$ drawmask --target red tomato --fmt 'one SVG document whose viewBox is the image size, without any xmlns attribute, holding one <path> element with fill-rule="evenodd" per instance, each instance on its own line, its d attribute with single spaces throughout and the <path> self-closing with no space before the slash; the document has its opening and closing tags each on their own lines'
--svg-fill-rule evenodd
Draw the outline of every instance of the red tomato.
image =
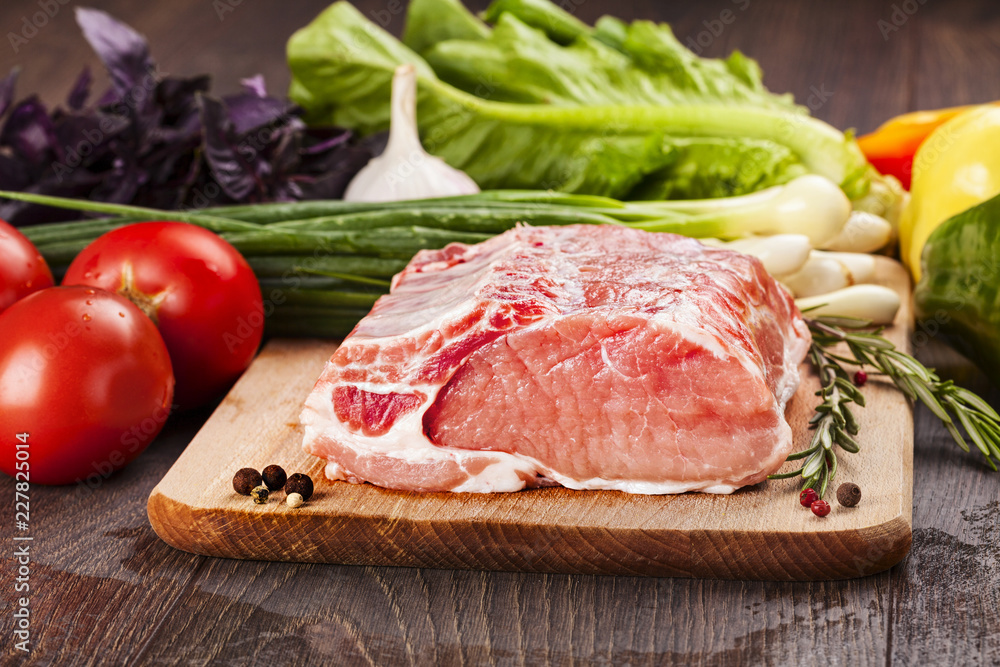
<svg viewBox="0 0 1000 667">
<path fill-rule="evenodd" d="M 36 291 L 51 287 L 54 283 L 52 275 L 44 259 L 31 242 L 16 229 L 4 221 L 0 219 L 0 313 L 15 302 Z"/>
<path fill-rule="evenodd" d="M 90 285 L 117 292 L 132 299 L 156 322 L 170 355 L 177 383 L 176 400 L 180 406 L 190 408 L 206 403 L 227 389 L 250 364 L 259 346 L 263 334 L 264 314 L 261 292 L 253 271 L 237 250 L 214 233 L 193 225 L 177 222 L 150 222 L 125 226 L 101 236 L 81 252 L 70 266 L 63 282 L 67 285 Z"/>
<path fill-rule="evenodd" d="M 25 482 L 48 484 L 65 484 L 106 477 L 138 456 L 160 431 L 169 413 L 174 385 L 168 352 L 153 323 L 127 299 L 103 290 L 85 287 L 54 287 L 26 297 L 0 315 L 0 445 L 0 470 Z"/>
</svg>

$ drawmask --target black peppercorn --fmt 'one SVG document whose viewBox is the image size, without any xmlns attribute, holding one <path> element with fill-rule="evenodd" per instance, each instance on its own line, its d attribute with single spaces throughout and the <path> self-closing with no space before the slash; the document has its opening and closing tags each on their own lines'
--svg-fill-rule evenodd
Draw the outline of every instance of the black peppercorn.
<svg viewBox="0 0 1000 667">
<path fill-rule="evenodd" d="M 233 487 L 236 492 L 241 495 L 249 496 L 254 488 L 258 486 L 262 483 L 262 479 L 261 475 L 257 470 L 250 468 L 243 468 L 236 473 L 233 479 Z"/>
<path fill-rule="evenodd" d="M 289 477 L 285 485 L 285 490 L 286 494 L 297 493 L 302 496 L 303 500 L 308 500 L 313 493 L 314 488 L 312 480 L 307 474 L 297 473 Z"/>
<path fill-rule="evenodd" d="M 853 507 L 857 506 L 861 498 L 861 489 L 857 484 L 851 483 L 845 483 L 840 485 L 837 491 L 837 498 L 839 503 L 845 507 Z"/>
<path fill-rule="evenodd" d="M 286 473 L 280 466 L 272 464 L 263 469 L 262 476 L 263 481 L 270 491 L 276 491 L 281 489 L 285 486 L 287 479 Z"/>
</svg>

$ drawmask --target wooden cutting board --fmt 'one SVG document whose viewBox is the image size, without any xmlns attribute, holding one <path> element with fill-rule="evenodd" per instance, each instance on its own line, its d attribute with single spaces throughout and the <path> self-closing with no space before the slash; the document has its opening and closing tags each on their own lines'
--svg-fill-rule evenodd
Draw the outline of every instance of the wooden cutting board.
<svg viewBox="0 0 1000 667">
<path fill-rule="evenodd" d="M 508 494 L 415 494 L 324 480 L 322 462 L 301 451 L 300 407 L 336 346 L 334 342 L 276 340 L 270 342 L 148 498 L 148 513 L 153 528 L 168 545 L 197 554 L 245 559 L 518 571 L 787 580 L 835 579 L 861 576 L 887 569 L 907 555 L 911 541 L 913 419 L 909 404 L 896 390 L 874 379 L 864 388 L 868 406 L 859 410 L 861 453 L 842 453 L 835 485 L 853 480 L 864 492 L 858 508 L 842 508 L 828 491 L 833 513 L 821 519 L 799 505 L 796 480 L 769 481 L 728 495 L 637 496 L 618 492 L 541 489 Z M 232 475 L 243 466 L 260 470 L 274 462 L 293 472 L 307 472 L 317 484 L 314 496 L 298 510 L 287 507 L 280 492 L 263 506 L 233 492 Z M 878 257 L 878 281 L 900 291 L 905 305 L 886 335 L 907 352 L 911 322 L 909 277 L 898 263 Z M 816 377 L 803 365 L 804 381 L 787 412 L 799 450 L 809 442 L 807 423 L 815 403 Z"/>
</svg>

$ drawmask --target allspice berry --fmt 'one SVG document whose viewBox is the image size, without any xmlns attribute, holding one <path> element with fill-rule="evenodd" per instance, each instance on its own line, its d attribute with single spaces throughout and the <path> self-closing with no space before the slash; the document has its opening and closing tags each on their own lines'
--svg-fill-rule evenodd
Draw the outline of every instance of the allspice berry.
<svg viewBox="0 0 1000 667">
<path fill-rule="evenodd" d="M 263 481 L 270 491 L 275 491 L 280 490 L 285 486 L 287 479 L 286 472 L 278 465 L 272 464 L 263 469 L 262 476 Z"/>
<path fill-rule="evenodd" d="M 842 483 L 837 491 L 837 498 L 839 503 L 845 507 L 854 507 L 858 505 L 862 495 L 860 487 L 856 484 L 852 483 Z"/>
<path fill-rule="evenodd" d="M 233 479 L 233 488 L 238 494 L 246 496 L 250 495 L 253 489 L 262 483 L 262 479 L 261 475 L 257 470 L 250 468 L 243 468 L 236 473 Z"/>
<path fill-rule="evenodd" d="M 262 484 L 253 489 L 250 494 L 255 504 L 265 504 L 269 497 L 269 492 L 267 487 Z"/>
<path fill-rule="evenodd" d="M 289 477 L 285 484 L 285 490 L 286 494 L 291 494 L 296 493 L 302 496 L 304 501 L 309 499 L 313 493 L 314 488 L 312 480 L 307 474 L 297 473 Z"/>
<path fill-rule="evenodd" d="M 304 500 L 302 496 L 298 493 L 291 493 L 286 496 L 286 503 L 289 507 L 294 508 L 298 508 L 303 504 Z"/>
</svg>

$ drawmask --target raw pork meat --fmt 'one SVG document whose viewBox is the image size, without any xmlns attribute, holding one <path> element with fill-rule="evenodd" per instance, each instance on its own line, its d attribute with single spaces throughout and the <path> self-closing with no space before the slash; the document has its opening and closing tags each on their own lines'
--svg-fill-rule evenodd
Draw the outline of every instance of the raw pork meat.
<svg viewBox="0 0 1000 667">
<path fill-rule="evenodd" d="M 624 227 L 575 225 L 560 227 L 519 227 L 478 245 L 452 244 L 442 250 L 420 252 L 330 359 L 303 409 L 304 449 L 327 460 L 326 475 L 331 479 L 415 491 L 494 492 L 557 484 L 576 489 L 614 489 L 633 493 L 728 492 L 760 481 L 779 468 L 792 447 L 792 434 L 783 412 L 799 382 L 798 366 L 808 349 L 809 333 L 791 297 L 767 274 L 757 259 L 674 235 L 649 233 Z"/>
</svg>

